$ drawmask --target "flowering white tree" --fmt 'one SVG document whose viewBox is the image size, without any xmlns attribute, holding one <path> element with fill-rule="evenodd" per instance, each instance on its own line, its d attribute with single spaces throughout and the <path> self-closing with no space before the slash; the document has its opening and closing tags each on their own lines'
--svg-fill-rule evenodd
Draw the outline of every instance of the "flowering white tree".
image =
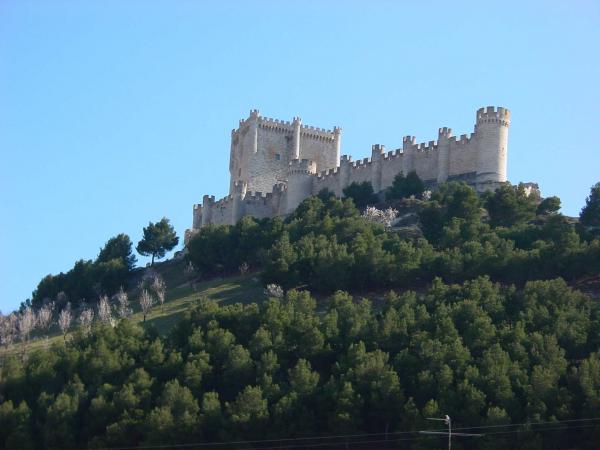
<svg viewBox="0 0 600 450">
<path fill-rule="evenodd" d="M 88 332 L 91 330 L 91 326 L 93 321 L 94 313 L 92 309 L 84 309 L 80 314 L 77 320 L 78 325 L 83 326 Z"/>
<path fill-rule="evenodd" d="M 154 303 L 154 300 L 152 296 L 148 291 L 144 289 L 140 295 L 139 300 L 143 315 L 143 322 L 145 322 L 147 314 L 150 310 Z"/>
<path fill-rule="evenodd" d="M 122 285 L 117 294 L 118 307 L 117 308 L 118 315 L 122 318 L 129 317 L 132 315 L 132 311 L 129 307 L 129 303 L 127 291 L 126 293 Z"/>
<path fill-rule="evenodd" d="M 247 262 L 243 262 L 239 267 L 240 274 L 245 277 L 248 272 L 250 267 L 248 263 Z"/>
<path fill-rule="evenodd" d="M 13 312 L 7 316 L 3 316 L 0 312 L 0 337 L 1 343 L 9 347 L 15 342 L 17 336 L 18 330 L 18 316 Z"/>
<path fill-rule="evenodd" d="M 422 196 L 422 200 L 425 201 L 429 201 L 431 199 L 432 193 L 430 190 L 427 190 L 423 192 Z"/>
<path fill-rule="evenodd" d="M 184 270 L 183 273 L 190 284 L 191 289 L 195 288 L 194 284 L 194 280 L 195 280 L 197 275 L 197 271 L 195 267 L 191 261 L 190 261 Z"/>
<path fill-rule="evenodd" d="M 27 307 L 24 312 L 20 316 L 18 322 L 18 331 L 22 342 L 27 345 L 29 340 L 29 336 L 35 328 L 37 321 L 36 315 L 31 307 Z"/>
<path fill-rule="evenodd" d="M 374 207 L 368 206 L 362 216 L 366 220 L 370 222 L 379 223 L 383 225 L 386 229 L 391 227 L 391 222 L 398 216 L 398 211 L 394 209 L 390 208 L 384 210 L 380 210 Z"/>
<path fill-rule="evenodd" d="M 70 327 L 72 320 L 72 316 L 70 307 L 70 303 L 66 305 L 69 307 L 65 307 L 61 312 L 58 319 L 58 324 L 61 331 L 63 335 L 64 342 L 66 343 L 66 335 Z"/>
<path fill-rule="evenodd" d="M 264 291 L 264 293 L 267 297 L 272 298 L 276 298 L 280 299 L 284 297 L 284 292 L 280 285 L 273 284 L 269 284 Z"/>
<path fill-rule="evenodd" d="M 111 310 L 111 305 L 110 307 L 108 296 L 104 295 L 100 299 L 98 306 L 98 316 L 99 320 L 103 323 L 110 323 L 112 317 Z"/>
<path fill-rule="evenodd" d="M 53 324 L 52 318 L 54 305 L 55 304 L 51 303 L 42 306 L 37 313 L 37 321 L 38 327 L 42 333 L 45 340 L 49 339 L 48 338 L 49 332 Z"/>
<path fill-rule="evenodd" d="M 153 284 L 151 285 L 151 289 L 156 293 L 158 303 L 161 307 L 161 312 L 164 313 L 164 306 L 166 290 L 166 284 L 163 279 L 158 275 L 154 280 Z"/>
</svg>

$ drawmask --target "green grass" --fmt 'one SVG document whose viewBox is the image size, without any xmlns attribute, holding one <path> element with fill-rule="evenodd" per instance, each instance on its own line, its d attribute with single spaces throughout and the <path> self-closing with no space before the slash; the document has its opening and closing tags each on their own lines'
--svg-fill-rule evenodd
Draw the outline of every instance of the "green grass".
<svg viewBox="0 0 600 450">
<path fill-rule="evenodd" d="M 181 260 L 171 260 L 160 263 L 156 263 L 154 269 L 164 280 L 167 286 L 165 302 L 162 310 L 156 303 L 148 314 L 144 323 L 139 301 L 139 292 L 137 285 L 142 278 L 145 269 L 136 269 L 133 274 L 127 291 L 129 295 L 130 306 L 133 310 L 132 320 L 145 328 L 154 325 L 162 336 L 178 322 L 190 305 L 203 297 L 209 297 L 224 305 L 239 303 L 248 304 L 254 302 L 260 303 L 265 299 L 262 286 L 256 280 L 256 276 L 251 274 L 244 277 L 233 277 L 195 283 L 192 290 L 183 273 L 185 266 Z M 29 351 L 44 345 L 44 340 L 37 330 L 32 336 L 29 346 Z M 54 324 L 48 340 L 49 344 L 63 340 L 58 325 Z M 19 351 L 21 344 L 18 343 L 11 348 L 11 352 Z M 87 306 L 93 307 L 96 318 L 97 310 L 97 301 Z M 75 320 L 67 337 L 68 342 L 72 331 L 77 327 Z M 73 314 L 75 318 L 79 316 L 79 309 L 74 307 Z M 112 299 L 111 304 L 116 305 L 117 301 Z M 115 310 L 112 315 L 117 315 Z"/>
</svg>

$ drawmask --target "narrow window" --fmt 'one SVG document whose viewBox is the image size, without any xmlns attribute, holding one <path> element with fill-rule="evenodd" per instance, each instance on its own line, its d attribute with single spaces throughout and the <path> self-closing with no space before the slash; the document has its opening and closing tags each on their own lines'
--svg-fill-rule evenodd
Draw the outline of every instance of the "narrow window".
<svg viewBox="0 0 600 450">
<path fill-rule="evenodd" d="M 280 160 L 280 154 L 276 154 L 275 156 L 275 160 Z"/>
<path fill-rule="evenodd" d="M 241 169 L 240 167 L 238 176 L 241 177 Z"/>
</svg>

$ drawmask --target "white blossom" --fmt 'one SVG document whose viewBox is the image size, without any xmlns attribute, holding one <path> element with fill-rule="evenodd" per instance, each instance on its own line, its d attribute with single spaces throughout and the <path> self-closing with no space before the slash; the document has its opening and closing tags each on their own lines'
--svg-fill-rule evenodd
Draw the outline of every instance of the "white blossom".
<svg viewBox="0 0 600 450">
<path fill-rule="evenodd" d="M 17 315 L 13 312 L 7 316 L 0 315 L 0 341 L 8 347 L 15 342 L 18 331 L 18 319 Z"/>
<path fill-rule="evenodd" d="M 66 342 L 66 335 L 70 327 L 72 321 L 72 317 L 70 307 L 67 307 L 62 310 L 59 316 L 58 320 L 58 324 L 63 336 L 64 341 Z M 70 304 L 67 305 L 70 306 Z"/>
<path fill-rule="evenodd" d="M 117 294 L 118 307 L 117 308 L 118 315 L 122 318 L 129 317 L 132 315 L 132 311 L 129 307 L 129 303 L 127 291 L 126 293 L 122 285 Z"/>
<path fill-rule="evenodd" d="M 143 321 L 145 322 L 147 314 L 153 305 L 154 304 L 154 300 L 152 296 L 148 291 L 144 289 L 140 295 L 139 300 L 143 315 Z"/>
<path fill-rule="evenodd" d="M 384 210 L 380 210 L 374 207 L 368 206 L 362 216 L 366 220 L 370 222 L 379 223 L 383 225 L 386 229 L 391 227 L 391 223 L 398 216 L 398 211 L 394 209 L 390 208 Z"/>
<path fill-rule="evenodd" d="M 29 336 L 35 328 L 37 321 L 36 315 L 35 314 L 31 307 L 27 307 L 24 312 L 20 316 L 18 322 L 18 331 L 22 342 L 27 344 L 29 340 Z"/>
<path fill-rule="evenodd" d="M 110 306 L 108 297 L 105 295 L 100 298 L 98 306 L 98 316 L 99 320 L 103 323 L 109 323 L 112 317 L 111 310 L 111 306 Z"/>
<path fill-rule="evenodd" d="M 280 285 L 273 284 L 269 284 L 264 291 L 264 293 L 267 297 L 272 298 L 276 298 L 280 299 L 284 297 L 284 292 Z"/>
<path fill-rule="evenodd" d="M 38 327 L 42 333 L 43 336 L 47 339 L 48 335 L 53 323 L 52 319 L 54 303 L 50 303 L 42 306 L 37 313 L 37 321 Z"/>
<path fill-rule="evenodd" d="M 155 293 L 157 297 L 158 304 L 160 305 L 162 311 L 165 300 L 166 289 L 166 285 L 163 279 L 158 275 L 154 280 L 153 285 L 152 283 L 151 288 Z"/>
<path fill-rule="evenodd" d="M 77 320 L 78 325 L 83 326 L 88 332 L 91 330 L 91 326 L 93 321 L 94 313 L 92 309 L 84 309 L 80 314 Z"/>
</svg>

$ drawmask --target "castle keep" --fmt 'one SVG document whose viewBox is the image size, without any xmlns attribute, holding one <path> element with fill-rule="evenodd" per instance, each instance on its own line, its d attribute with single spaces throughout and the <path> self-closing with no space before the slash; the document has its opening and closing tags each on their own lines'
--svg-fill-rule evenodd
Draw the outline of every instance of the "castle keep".
<svg viewBox="0 0 600 450">
<path fill-rule="evenodd" d="M 252 110 L 247 120 L 241 120 L 237 129 L 232 130 L 230 161 L 230 188 L 228 197 L 216 201 L 214 196 L 204 196 L 202 205 L 194 205 L 192 232 L 209 223 L 234 225 L 241 218 L 248 215 L 260 218 L 289 215 L 308 196 L 317 194 L 321 189 L 327 189 L 342 197 L 342 189 L 354 182 L 370 181 L 376 193 L 381 193 L 392 184 L 397 173 L 415 171 L 431 189 L 443 182 L 463 181 L 480 191 L 495 188 L 507 182 L 507 140 L 510 123 L 510 111 L 504 108 L 487 107 L 477 111 L 474 133 L 457 138 L 448 127 L 440 128 L 437 141 L 418 144 L 413 136 L 404 136 L 402 148 L 386 153 L 384 145 L 373 145 L 371 158 L 356 161 L 350 156 L 340 156 L 342 128 L 334 127 L 333 131 L 302 125 L 301 118 L 294 118 L 292 123 L 261 117 L 259 110 Z"/>
</svg>

